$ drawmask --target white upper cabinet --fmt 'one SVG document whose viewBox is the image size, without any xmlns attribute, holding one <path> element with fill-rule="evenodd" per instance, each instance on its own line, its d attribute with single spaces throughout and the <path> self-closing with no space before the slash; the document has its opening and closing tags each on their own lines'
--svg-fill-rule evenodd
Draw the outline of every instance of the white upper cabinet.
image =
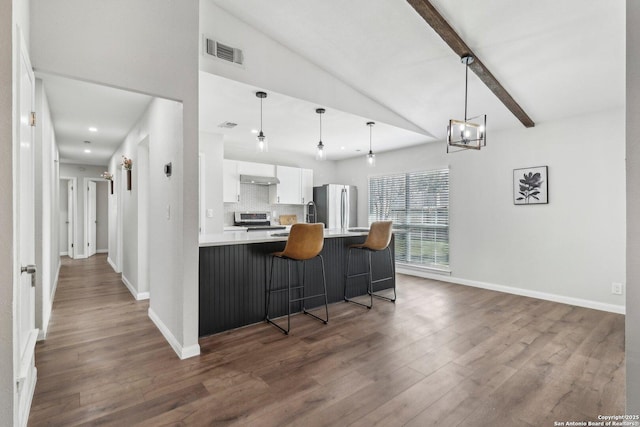
<svg viewBox="0 0 640 427">
<path fill-rule="evenodd" d="M 305 204 L 312 200 L 313 196 L 313 171 L 310 169 L 303 169 L 294 167 L 280 166 L 276 166 L 276 175 L 280 182 L 275 186 L 270 186 L 270 202 L 273 204 L 285 204 L 296 205 Z"/>
<path fill-rule="evenodd" d="M 304 205 L 313 199 L 313 170 L 293 167 L 223 159 L 223 202 L 228 203 L 240 203 L 240 175 L 248 175 L 272 177 L 277 177 L 281 183 L 275 185 L 269 185 L 270 204 Z"/>
<path fill-rule="evenodd" d="M 313 200 L 313 169 L 301 169 L 301 184 L 302 204 L 305 204 Z"/>
<path fill-rule="evenodd" d="M 228 203 L 236 203 L 240 201 L 240 185 L 238 169 L 238 161 L 225 159 L 223 161 L 223 202 Z"/>
<path fill-rule="evenodd" d="M 284 166 L 276 166 L 276 175 L 280 182 L 280 183 L 274 186 L 270 186 L 270 200 L 272 204 L 301 204 L 301 169 L 299 168 Z"/>
</svg>

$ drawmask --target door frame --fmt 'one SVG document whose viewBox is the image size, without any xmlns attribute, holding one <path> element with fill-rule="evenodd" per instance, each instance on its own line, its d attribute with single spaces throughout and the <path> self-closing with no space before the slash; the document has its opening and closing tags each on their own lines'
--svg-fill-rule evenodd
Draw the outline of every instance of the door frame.
<svg viewBox="0 0 640 427">
<path fill-rule="evenodd" d="M 14 169 L 13 194 L 13 204 L 15 214 L 13 218 L 13 288 L 14 292 L 13 299 L 13 362 L 14 406 L 13 423 L 26 426 L 37 379 L 37 370 L 35 366 L 35 346 L 39 332 L 35 325 L 36 298 L 34 288 L 29 288 L 28 304 L 30 312 L 29 328 L 26 334 L 22 337 L 22 328 L 23 314 L 22 309 L 25 296 L 23 290 L 25 275 L 22 271 L 23 264 L 35 263 L 36 244 L 35 239 L 35 129 L 34 125 L 29 126 L 30 139 L 27 143 L 31 148 L 31 166 L 32 194 L 34 198 L 32 202 L 33 215 L 32 219 L 33 235 L 33 255 L 27 260 L 23 259 L 23 242 L 22 225 L 26 218 L 21 210 L 23 192 L 21 179 L 23 171 L 21 169 L 23 144 L 21 128 L 24 123 L 21 114 L 23 108 L 21 104 L 22 96 L 22 81 L 23 63 L 31 82 L 31 97 L 28 116 L 35 112 L 35 79 L 26 44 L 24 40 L 21 27 L 17 26 L 16 31 L 17 46 L 14 59 L 14 75 L 16 79 L 14 100 L 13 141 L 13 156 L 12 160 Z M 31 276 L 35 281 L 35 276 Z"/>
<path fill-rule="evenodd" d="M 76 227 L 77 223 L 77 192 L 78 186 L 77 181 L 77 177 L 73 177 L 61 176 L 58 181 L 71 181 L 74 189 L 73 191 L 72 204 L 72 210 L 71 214 L 72 218 L 72 234 L 73 254 L 67 254 L 72 259 L 77 259 L 77 247 L 78 249 Z M 70 197 L 68 193 L 67 197 Z"/>
<path fill-rule="evenodd" d="M 151 168 L 150 159 L 151 155 L 150 144 L 150 137 L 147 133 L 136 145 L 136 152 L 138 165 L 136 173 L 137 193 L 137 258 L 137 284 L 136 282 L 137 293 L 135 296 L 137 300 L 150 299 L 151 287 L 150 277 L 149 236 L 150 202 Z"/>
<path fill-rule="evenodd" d="M 90 227 L 89 222 L 89 209 L 88 211 L 89 203 L 89 198 L 84 196 L 84 216 L 83 220 L 84 232 L 84 239 L 83 243 L 84 253 L 84 258 L 89 258 L 90 255 L 87 253 L 87 249 L 89 240 L 88 236 Z M 98 182 L 102 182 L 109 181 L 105 179 L 97 177 L 83 177 L 83 191 L 88 185 L 89 181 Z M 98 253 L 98 248 L 96 247 L 96 253 Z M 98 245 L 95 241 L 94 245 Z M 96 202 L 97 200 L 97 193 L 96 195 Z M 96 216 L 97 214 L 97 208 L 96 210 Z"/>
</svg>

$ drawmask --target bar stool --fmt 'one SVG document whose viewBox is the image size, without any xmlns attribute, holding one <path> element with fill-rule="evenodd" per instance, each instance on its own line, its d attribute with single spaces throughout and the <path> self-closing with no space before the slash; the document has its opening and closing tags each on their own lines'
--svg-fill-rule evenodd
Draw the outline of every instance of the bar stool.
<svg viewBox="0 0 640 427">
<path fill-rule="evenodd" d="M 326 324 L 328 323 L 328 308 L 326 278 L 323 258 L 320 254 L 324 243 L 324 224 L 320 223 L 312 224 L 296 224 L 292 225 L 287 242 L 283 251 L 271 253 L 270 278 L 267 293 L 265 320 L 280 329 L 284 334 L 288 335 L 290 328 L 291 304 L 295 302 L 302 301 L 302 312 Z M 319 257 L 322 269 L 322 276 L 324 293 L 309 296 L 305 296 L 305 262 Z M 271 300 L 271 293 L 287 292 L 287 330 L 276 323 L 269 316 Z M 286 260 L 288 279 L 286 288 L 272 289 L 274 263 L 276 259 Z M 324 296 L 325 320 L 307 311 L 305 307 L 305 301 Z M 292 287 L 291 278 L 291 262 L 302 262 L 302 285 Z M 301 289 L 301 297 L 292 299 L 292 290 Z"/>
<path fill-rule="evenodd" d="M 370 230 L 366 240 L 363 244 L 350 245 L 348 249 L 347 266 L 344 288 L 344 301 L 360 305 L 371 309 L 373 302 L 373 297 L 383 299 L 394 303 L 396 299 L 395 270 L 394 263 L 389 245 L 391 240 L 392 232 L 392 221 L 378 221 L 371 224 Z M 367 292 L 370 297 L 370 304 L 368 305 L 361 303 L 347 297 L 347 287 L 349 279 L 366 275 L 368 278 L 368 287 Z M 371 260 L 373 252 L 383 251 L 387 250 L 389 257 L 391 268 L 391 276 L 375 280 L 373 280 L 372 262 Z M 362 273 L 350 274 L 351 254 L 353 250 L 362 250 L 368 252 L 368 270 Z M 374 293 L 373 288 L 373 284 L 385 281 L 393 279 L 393 299 Z"/>
</svg>

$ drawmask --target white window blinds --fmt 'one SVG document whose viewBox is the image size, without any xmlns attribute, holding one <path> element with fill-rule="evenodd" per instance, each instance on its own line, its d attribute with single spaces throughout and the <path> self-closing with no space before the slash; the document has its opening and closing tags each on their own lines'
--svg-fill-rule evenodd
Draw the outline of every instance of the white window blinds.
<svg viewBox="0 0 640 427">
<path fill-rule="evenodd" d="M 369 177 L 369 222 L 384 220 L 392 220 L 394 224 L 396 260 L 398 263 L 443 269 L 449 267 L 449 169 L 433 170 L 374 177 Z"/>
</svg>

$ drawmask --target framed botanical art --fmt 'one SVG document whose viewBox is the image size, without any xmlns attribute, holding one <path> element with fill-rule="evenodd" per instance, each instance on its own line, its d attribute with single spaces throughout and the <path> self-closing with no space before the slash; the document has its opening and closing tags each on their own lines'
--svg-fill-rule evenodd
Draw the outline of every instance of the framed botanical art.
<svg viewBox="0 0 640 427">
<path fill-rule="evenodd" d="M 519 205 L 544 204 L 548 203 L 548 166 L 541 166 L 539 167 L 534 167 L 514 169 L 513 174 L 513 190 L 514 204 Z"/>
</svg>

